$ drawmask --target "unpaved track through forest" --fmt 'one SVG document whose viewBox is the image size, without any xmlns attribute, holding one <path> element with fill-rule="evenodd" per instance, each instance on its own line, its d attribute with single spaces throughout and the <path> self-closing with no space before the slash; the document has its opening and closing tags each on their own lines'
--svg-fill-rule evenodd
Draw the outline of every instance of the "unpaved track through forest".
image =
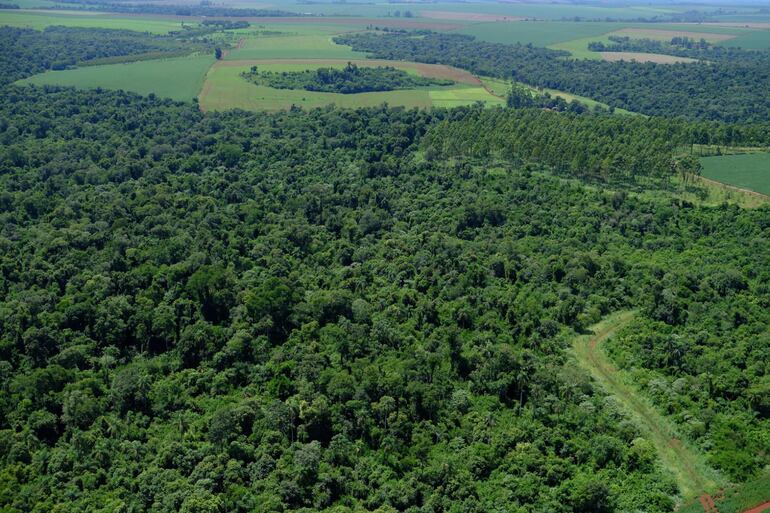
<svg viewBox="0 0 770 513">
<path fill-rule="evenodd" d="M 611 337 L 634 318 L 635 312 L 627 311 L 614 314 L 590 328 L 591 334 L 576 337 L 573 343 L 573 350 L 579 364 L 591 374 L 593 378 L 627 410 L 640 429 L 644 437 L 653 443 L 663 464 L 674 476 L 685 501 L 718 490 L 723 483 L 716 472 L 707 466 L 704 456 L 679 440 L 673 425 L 653 408 L 632 386 L 622 380 L 622 375 L 600 347 L 601 343 Z"/>
</svg>

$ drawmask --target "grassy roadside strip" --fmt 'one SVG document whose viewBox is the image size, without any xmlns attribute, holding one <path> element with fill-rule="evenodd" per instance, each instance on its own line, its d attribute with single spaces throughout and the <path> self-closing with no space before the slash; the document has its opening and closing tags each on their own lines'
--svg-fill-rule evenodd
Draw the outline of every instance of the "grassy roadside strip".
<svg viewBox="0 0 770 513">
<path fill-rule="evenodd" d="M 601 342 L 607 339 L 632 320 L 635 314 L 632 310 L 613 314 L 591 328 L 591 334 L 576 337 L 573 343 L 573 352 L 580 366 L 587 370 L 606 392 L 615 396 L 641 430 L 644 436 L 654 444 L 663 466 L 674 475 L 682 496 L 686 500 L 692 499 L 703 493 L 713 493 L 722 488 L 724 484 L 722 478 L 706 464 L 704 457 L 678 438 L 674 425 L 655 410 L 625 379 L 624 374 L 615 367 L 601 348 Z"/>
</svg>

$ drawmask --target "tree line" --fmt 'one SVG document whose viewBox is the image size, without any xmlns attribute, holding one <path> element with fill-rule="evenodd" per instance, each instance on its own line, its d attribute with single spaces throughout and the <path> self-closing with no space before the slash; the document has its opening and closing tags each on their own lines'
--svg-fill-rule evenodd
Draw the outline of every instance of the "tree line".
<svg viewBox="0 0 770 513">
<path fill-rule="evenodd" d="M 588 49 L 597 52 L 643 52 L 678 56 L 713 62 L 719 61 L 752 66 L 770 66 L 770 52 L 745 50 L 738 47 L 713 45 L 702 39 L 697 41 L 691 38 L 683 37 L 675 37 L 668 41 L 661 41 L 642 38 L 638 39 L 611 35 L 607 37 L 611 43 L 595 42 L 588 43 Z"/>
</svg>

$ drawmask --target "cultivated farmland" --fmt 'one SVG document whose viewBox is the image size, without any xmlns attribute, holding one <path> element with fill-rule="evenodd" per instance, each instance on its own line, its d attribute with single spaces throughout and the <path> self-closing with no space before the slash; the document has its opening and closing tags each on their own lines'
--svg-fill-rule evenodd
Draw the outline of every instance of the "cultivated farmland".
<svg viewBox="0 0 770 513">
<path fill-rule="evenodd" d="M 331 35 L 304 35 L 297 35 L 267 37 L 247 38 L 242 46 L 232 51 L 225 58 L 229 60 L 262 59 L 352 59 L 366 57 L 363 53 L 351 51 L 350 47 L 336 44 L 331 39 Z"/>
<path fill-rule="evenodd" d="M 224 110 L 232 108 L 240 108 L 246 110 L 266 110 L 270 111 L 286 109 L 293 105 L 310 108 L 333 104 L 345 107 L 359 107 L 379 105 L 385 103 L 407 107 L 454 106 L 483 101 L 489 104 L 502 104 L 503 100 L 494 96 L 478 85 L 480 81 L 467 72 L 445 66 L 414 63 L 371 60 L 351 60 L 358 66 L 379 66 L 390 65 L 410 73 L 437 78 L 449 78 L 458 82 L 457 86 L 423 88 L 407 90 L 346 94 L 279 89 L 256 85 L 245 80 L 240 74 L 254 66 L 265 71 L 300 71 L 322 67 L 343 68 L 348 60 L 273 60 L 220 61 L 213 65 L 207 74 L 199 100 L 202 110 Z"/>
<path fill-rule="evenodd" d="M 757 192 L 766 195 L 770 195 L 770 153 L 748 153 L 743 154 L 703 157 L 701 160 L 703 167 L 702 175 L 706 178 L 727 184 L 739 188 Z"/>
<path fill-rule="evenodd" d="M 1 10 L 0 15 L 0 25 L 29 28 L 41 30 L 48 26 L 57 25 L 72 27 L 121 29 L 162 34 L 181 29 L 183 25 L 181 21 L 148 17 L 134 17 L 84 12 L 56 14 L 46 13 L 41 14 L 25 11 L 16 12 L 9 10 Z"/>
<path fill-rule="evenodd" d="M 130 91 L 142 94 L 154 93 L 158 96 L 178 100 L 189 101 L 196 97 L 201 88 L 206 71 L 214 61 L 213 55 L 197 55 L 186 57 L 97 66 L 93 66 L 61 71 L 51 71 L 31 77 L 20 82 L 38 85 L 50 85 L 71 86 L 81 88 L 99 88 Z"/>
</svg>

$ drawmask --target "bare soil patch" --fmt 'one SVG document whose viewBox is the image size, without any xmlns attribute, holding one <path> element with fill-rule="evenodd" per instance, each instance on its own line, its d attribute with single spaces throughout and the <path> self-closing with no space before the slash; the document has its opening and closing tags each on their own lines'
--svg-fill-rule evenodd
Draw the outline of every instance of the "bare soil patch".
<svg viewBox="0 0 770 513">
<path fill-rule="evenodd" d="M 615 62 L 623 60 L 628 61 L 645 62 L 649 62 L 661 64 L 669 64 L 695 62 L 697 60 L 689 58 L 660 54 L 636 52 L 601 52 L 602 59 L 606 61 Z"/>
<path fill-rule="evenodd" d="M 761 513 L 767 510 L 770 510 L 770 501 L 769 501 L 755 507 L 745 511 L 744 513 Z"/>
</svg>

